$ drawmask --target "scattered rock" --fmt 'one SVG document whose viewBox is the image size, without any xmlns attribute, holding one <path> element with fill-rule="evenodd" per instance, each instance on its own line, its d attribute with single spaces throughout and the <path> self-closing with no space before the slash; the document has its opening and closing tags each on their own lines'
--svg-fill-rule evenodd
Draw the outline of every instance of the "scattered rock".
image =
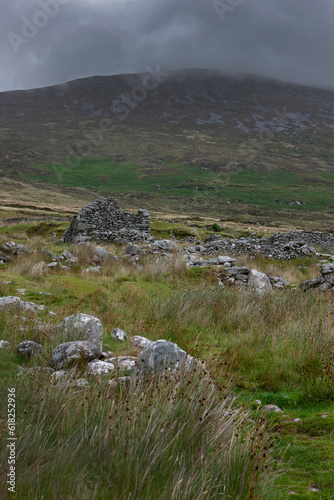
<svg viewBox="0 0 334 500">
<path fill-rule="evenodd" d="M 58 263 L 56 262 L 52 262 L 46 265 L 46 267 L 50 269 L 54 269 L 58 267 Z"/>
<path fill-rule="evenodd" d="M 143 349 L 152 343 L 153 341 L 150 340 L 142 336 L 137 336 L 139 335 L 131 337 L 130 338 L 130 342 L 133 346 L 142 348 Z"/>
<path fill-rule="evenodd" d="M 252 269 L 249 273 L 248 277 L 248 281 L 247 283 L 248 287 L 255 290 L 260 293 L 263 293 L 272 292 L 273 290 L 271 283 L 267 275 L 254 269 Z"/>
<path fill-rule="evenodd" d="M 132 245 L 128 245 L 125 249 L 125 254 L 127 254 L 131 256 L 135 256 L 138 255 L 139 251 L 139 247 L 137 245 L 133 244 Z"/>
<path fill-rule="evenodd" d="M 26 357 L 31 357 L 32 355 L 41 354 L 43 351 L 43 347 L 39 343 L 29 340 L 28 340 L 21 342 L 17 347 L 18 355 Z"/>
<path fill-rule="evenodd" d="M 100 268 L 98 267 L 89 267 L 91 268 L 84 269 L 83 272 L 90 273 L 88 272 L 98 273 L 100 272 Z"/>
<path fill-rule="evenodd" d="M 174 372 L 183 367 L 191 369 L 194 363 L 194 359 L 183 350 L 177 346 L 177 344 L 164 340 L 158 340 L 151 343 L 145 348 L 141 352 L 138 357 L 137 365 L 139 371 L 158 373 L 164 369 Z"/>
<path fill-rule="evenodd" d="M 116 340 L 121 341 L 125 341 L 128 337 L 126 333 L 126 332 L 121 329 L 117 328 L 115 328 L 111 333 L 111 337 Z"/>
<path fill-rule="evenodd" d="M 3 349 L 7 349 L 11 348 L 11 344 L 7 341 L 4 340 L 0 340 L 0 350 Z"/>
<path fill-rule="evenodd" d="M 136 358 L 135 358 L 128 356 L 121 356 L 117 357 L 109 358 L 108 361 L 109 362 L 113 363 L 118 371 L 122 371 L 124 372 L 129 371 L 133 372 L 135 371 L 136 363 Z"/>
<path fill-rule="evenodd" d="M 54 374 L 55 372 L 53 368 L 49 367 L 43 367 L 35 366 L 30 368 L 24 369 L 19 372 L 17 376 L 19 377 L 28 375 L 34 375 L 38 373 L 44 376 L 50 376 Z"/>
<path fill-rule="evenodd" d="M 269 404 L 262 407 L 262 411 L 264 411 L 270 413 L 282 413 L 283 410 L 278 407 L 277 405 Z"/>
<path fill-rule="evenodd" d="M 108 251 L 104 248 L 100 246 L 97 246 L 95 249 L 95 255 L 93 260 L 98 263 L 99 262 L 102 260 L 110 258 L 108 259 L 111 259 L 117 261 L 119 260 L 118 257 L 111 252 Z"/>
<path fill-rule="evenodd" d="M 79 360 L 90 361 L 97 358 L 101 353 L 101 349 L 94 343 L 87 341 L 71 341 L 73 342 L 68 342 L 58 345 L 53 351 L 51 356 L 50 365 L 53 369 L 60 370 L 66 368 L 72 364 L 79 361 Z"/>
<path fill-rule="evenodd" d="M 62 342 L 66 342 L 70 341 L 79 340 L 87 341 L 96 344 L 100 351 L 100 355 L 102 352 L 103 324 L 99 319 L 93 316 L 86 314 L 80 313 L 67 317 L 56 326 L 55 330 L 58 337 Z"/>
<path fill-rule="evenodd" d="M 133 377 L 127 376 L 123 377 L 120 377 L 112 379 L 108 381 L 108 384 L 113 387 L 123 386 L 126 387 L 130 386 L 132 378 Z"/>
<path fill-rule="evenodd" d="M 115 371 L 115 365 L 112 363 L 99 360 L 94 360 L 89 363 L 88 364 L 85 373 L 87 375 L 98 375 L 98 376 L 110 374 L 110 373 Z"/>
<path fill-rule="evenodd" d="M 51 260 L 52 261 L 56 261 L 57 259 L 56 255 L 51 251 L 44 249 L 42 249 L 41 252 L 42 253 L 48 256 Z"/>
</svg>

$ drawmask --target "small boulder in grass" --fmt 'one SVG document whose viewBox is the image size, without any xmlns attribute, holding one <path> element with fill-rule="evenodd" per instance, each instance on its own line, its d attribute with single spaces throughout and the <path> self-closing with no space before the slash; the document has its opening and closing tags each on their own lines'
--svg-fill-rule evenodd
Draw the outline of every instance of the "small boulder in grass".
<svg viewBox="0 0 334 500">
<path fill-rule="evenodd" d="M 138 347 L 142 349 L 146 348 L 149 345 L 154 341 L 152 341 L 142 336 L 136 335 L 137 336 L 130 337 L 130 342 L 133 346 Z"/>
<path fill-rule="evenodd" d="M 121 329 L 117 328 L 115 328 L 111 333 L 111 337 L 116 340 L 124 342 L 128 337 L 126 333 L 126 332 Z"/>
<path fill-rule="evenodd" d="M 33 355 L 37 355 L 42 353 L 43 349 L 42 345 L 36 342 L 29 340 L 27 340 L 22 342 L 17 346 L 17 350 L 19 355 L 25 357 L 30 357 Z"/>
<path fill-rule="evenodd" d="M 109 363 L 104 361 L 98 360 L 94 360 L 89 363 L 88 364 L 85 373 L 87 375 L 96 375 L 101 376 L 110 374 L 110 373 L 115 371 L 115 367 L 113 363 Z"/>
<path fill-rule="evenodd" d="M 247 283 L 248 287 L 252 289 L 261 294 L 263 294 L 274 291 L 273 290 L 272 285 L 269 278 L 268 277 L 265 273 L 260 272 L 255 269 L 253 269 L 249 272 L 248 277 L 248 281 Z"/>
<path fill-rule="evenodd" d="M 79 313 L 74 315 L 67 317 L 57 325 L 55 330 L 57 335 L 61 338 L 62 342 L 84 340 L 82 341 L 87 341 L 97 344 L 101 355 L 102 349 L 103 327 L 102 322 L 96 317 L 86 314 Z"/>
<path fill-rule="evenodd" d="M 269 404 L 264 406 L 263 406 L 261 410 L 270 413 L 281 413 L 284 411 L 277 406 L 278 405 Z"/>
<path fill-rule="evenodd" d="M 0 350 L 3 349 L 8 349 L 12 346 L 11 345 L 8 341 L 2 340 L 0 340 Z"/>
<path fill-rule="evenodd" d="M 165 369 L 171 372 L 176 372 L 183 368 L 184 368 L 188 371 L 193 369 L 196 363 L 195 359 L 177 345 L 177 344 L 164 340 L 158 340 L 151 343 L 140 352 L 137 362 L 138 371 L 143 373 L 146 372 L 150 372 L 156 374 Z"/>
<path fill-rule="evenodd" d="M 96 344 L 89 341 L 71 341 L 73 342 L 68 342 L 58 345 L 53 351 L 51 356 L 50 365 L 53 369 L 60 370 L 66 368 L 79 361 L 91 361 L 99 357 L 101 353 L 101 350 Z"/>
</svg>

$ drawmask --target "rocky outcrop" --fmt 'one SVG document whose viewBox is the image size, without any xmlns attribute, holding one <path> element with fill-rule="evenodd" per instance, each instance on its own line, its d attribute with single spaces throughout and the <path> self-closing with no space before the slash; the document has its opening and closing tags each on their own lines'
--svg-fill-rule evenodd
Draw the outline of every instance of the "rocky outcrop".
<svg viewBox="0 0 334 500">
<path fill-rule="evenodd" d="M 81 340 L 90 342 L 96 344 L 100 351 L 102 352 L 103 326 L 102 322 L 96 317 L 86 314 L 80 314 L 80 313 L 68 317 L 58 324 L 55 330 L 62 342 L 66 342 L 76 340 Z"/>
<path fill-rule="evenodd" d="M 150 214 L 145 210 L 140 209 L 137 214 L 128 213 L 121 209 L 116 199 L 112 197 L 108 198 L 101 197 L 92 202 L 78 212 L 77 216 L 73 218 L 69 228 L 66 231 L 63 237 L 63 242 L 101 241 L 99 242 L 128 242 L 132 243 L 144 240 L 150 237 Z"/>
</svg>

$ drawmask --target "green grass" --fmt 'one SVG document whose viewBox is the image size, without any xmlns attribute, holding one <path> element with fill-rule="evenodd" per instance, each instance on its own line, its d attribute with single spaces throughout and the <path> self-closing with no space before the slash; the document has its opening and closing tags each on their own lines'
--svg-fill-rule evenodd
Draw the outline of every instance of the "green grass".
<svg viewBox="0 0 334 500">
<path fill-rule="evenodd" d="M 21 298 L 46 305 L 58 315 L 54 318 L 43 312 L 37 316 L 42 324 L 56 324 L 68 315 L 81 312 L 99 317 L 104 325 L 104 346 L 118 355 L 139 353 L 129 342 L 118 343 L 109 336 L 113 328 L 120 327 L 130 335 L 142 335 L 154 340 L 162 338 L 173 341 L 192 355 L 204 361 L 219 392 L 211 404 L 217 409 L 219 397 L 224 399 L 232 392 L 237 398 L 232 407 L 246 410 L 254 423 L 244 436 L 248 439 L 255 432 L 259 446 L 253 456 L 260 461 L 265 445 L 275 440 L 274 450 L 269 455 L 268 469 L 258 468 L 262 475 L 255 477 L 256 493 L 251 493 L 239 482 L 240 494 L 230 489 L 230 498 L 264 498 L 270 500 L 284 500 L 294 490 L 300 499 L 334 499 L 333 390 L 333 363 L 332 356 L 334 303 L 331 294 L 293 290 L 278 291 L 268 296 L 256 296 L 243 290 L 218 287 L 215 268 L 188 269 L 176 255 L 171 262 L 141 256 L 139 269 L 127 263 L 106 263 L 99 274 L 88 275 L 81 272 L 78 266 L 69 272 L 47 271 L 37 274 L 34 267 L 41 259 L 40 248 L 47 248 L 60 255 L 64 248 L 44 226 L 42 236 L 35 224 L 8 228 L 2 235 L 12 239 L 14 228 L 22 236 L 22 240 L 33 252 L 28 256 L 19 256 L 0 269 L 0 281 L 12 281 L 0 289 L 0 296 L 17 295 L 17 288 L 26 288 L 27 294 Z M 16 386 L 18 396 L 19 498 L 95 498 L 116 498 L 128 498 L 132 491 L 134 498 L 215 498 L 213 490 L 214 481 L 233 485 L 237 475 L 245 478 L 244 484 L 250 487 L 254 461 L 244 477 L 241 473 L 249 448 L 236 441 L 228 460 L 214 450 L 212 438 L 217 421 L 213 418 L 205 428 L 197 426 L 190 416 L 196 416 L 206 406 L 193 407 L 197 385 L 192 386 L 184 403 L 181 386 L 177 407 L 169 414 L 164 399 L 170 389 L 164 386 L 160 393 L 145 391 L 140 412 L 134 409 L 138 392 L 128 395 L 94 383 L 87 389 L 57 390 L 42 377 L 16 378 L 19 365 L 26 368 L 36 365 L 36 360 L 22 360 L 13 349 L 0 352 L 1 418 L 5 415 L 5 394 L 8 386 Z M 52 331 L 36 330 L 34 316 L 17 317 L 0 311 L 0 339 L 7 340 L 15 346 L 24 339 L 35 340 L 44 346 L 45 352 L 38 364 L 48 366 L 51 351 L 57 344 L 57 335 Z M 237 262 L 297 283 L 318 273 L 315 259 L 307 257 L 292 262 L 275 262 L 269 259 L 240 257 Z M 82 267 L 86 267 L 93 255 L 89 246 L 65 246 L 76 254 Z M 276 404 L 282 408 L 284 414 L 274 415 L 262 414 L 255 403 L 256 398 L 264 404 Z M 171 448 L 169 426 L 179 426 L 181 422 L 188 422 Z M 158 419 L 149 444 L 144 430 L 149 419 Z M 173 224 L 158 221 L 154 230 L 168 233 Z M 144 458 L 159 449 L 154 468 Z M 147 469 L 148 473 L 139 492 L 138 487 Z M 275 483 L 266 483 L 273 473 Z M 188 479 L 193 490 L 185 490 Z M 29 241 L 23 237 L 31 229 Z M 52 296 L 43 296 L 38 292 L 49 292 Z M 188 440 L 192 431 L 196 439 Z M 262 425 L 267 430 L 260 436 Z M 309 491 L 313 486 L 321 492 Z M 199 227 L 206 221 L 197 220 Z M 299 423 L 288 421 L 301 418 Z M 189 227 L 178 223 L 180 229 Z M 228 498 L 226 491 L 220 498 Z M 73 477 L 80 478 L 74 485 Z"/>
<path fill-rule="evenodd" d="M 225 170 L 211 171 L 197 166 L 181 165 L 166 162 L 158 168 L 149 169 L 131 164 L 114 160 L 90 160 L 84 159 L 74 168 L 62 166 L 59 171 L 51 164 L 40 166 L 35 166 L 33 172 L 24 174 L 29 180 L 46 182 L 57 185 L 98 189 L 103 192 L 122 193 L 138 193 L 147 195 L 158 195 L 164 198 L 192 198 L 199 199 L 208 197 L 235 204 L 241 204 L 252 207 L 261 207 L 273 210 L 286 209 L 299 212 L 312 211 L 321 212 L 333 208 L 334 184 L 334 172 L 317 172 L 309 180 L 305 172 L 293 171 L 279 167 L 273 168 L 268 166 L 260 170 L 253 168 L 241 168 L 231 171 Z"/>
</svg>

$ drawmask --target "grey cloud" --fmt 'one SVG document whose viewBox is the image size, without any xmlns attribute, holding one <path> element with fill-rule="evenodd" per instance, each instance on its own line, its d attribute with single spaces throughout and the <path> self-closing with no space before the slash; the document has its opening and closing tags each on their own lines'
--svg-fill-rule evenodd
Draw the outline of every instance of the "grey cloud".
<svg viewBox="0 0 334 500">
<path fill-rule="evenodd" d="M 334 0 L 214 0 L 189 0 L 3 0 L 0 9 L 0 90 L 37 87 L 59 83 L 85 76 L 145 71 L 147 65 L 159 64 L 163 69 L 200 68 L 216 68 L 228 72 L 250 73 L 305 84 L 334 88 L 333 48 L 334 44 Z M 28 39 L 21 33 L 25 23 L 24 18 L 34 23 L 42 25 L 34 29 L 36 33 Z M 48 6 L 50 14 L 37 16 L 37 12 L 42 12 L 41 3 Z M 220 6 L 219 14 L 213 5 Z M 16 34 L 23 39 L 15 39 Z"/>
</svg>

